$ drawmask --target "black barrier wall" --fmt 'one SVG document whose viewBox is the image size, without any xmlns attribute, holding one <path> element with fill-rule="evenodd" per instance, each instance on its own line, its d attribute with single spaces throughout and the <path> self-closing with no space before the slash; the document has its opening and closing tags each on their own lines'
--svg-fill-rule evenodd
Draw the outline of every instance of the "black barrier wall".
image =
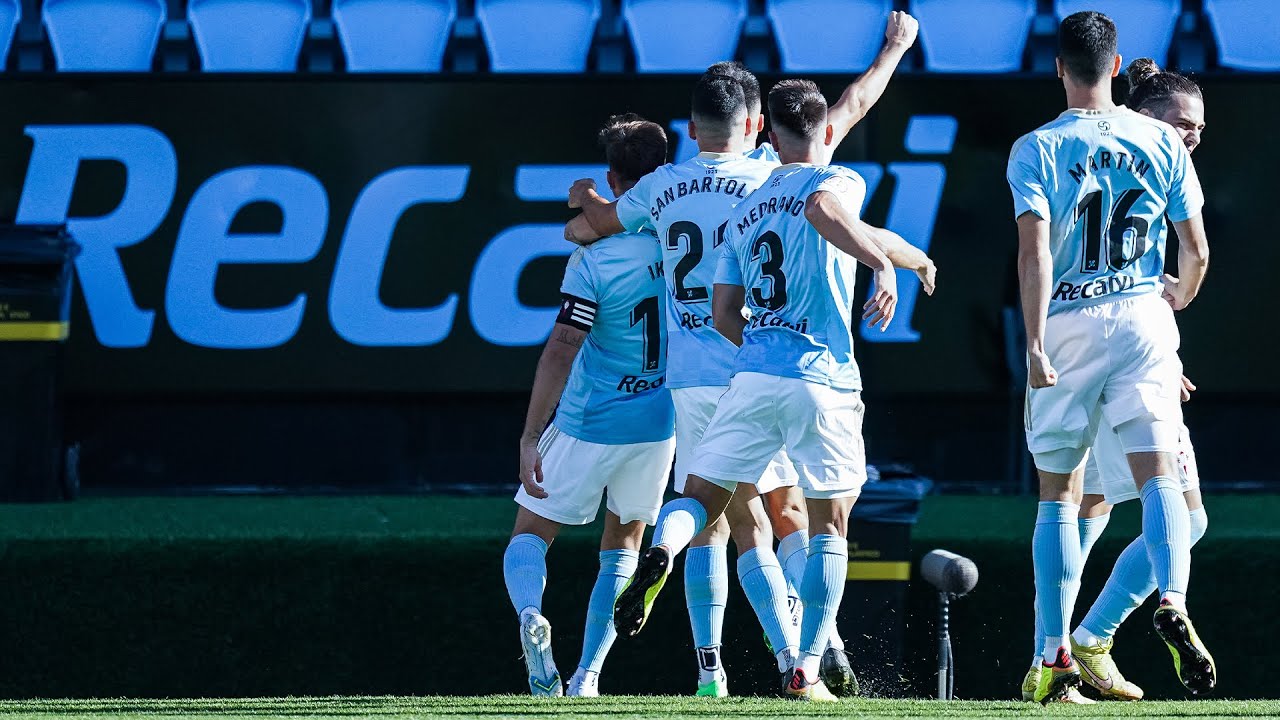
<svg viewBox="0 0 1280 720">
<path fill-rule="evenodd" d="M 168 412 L 192 407 L 194 422 L 207 422 L 212 408 L 262 403 L 287 414 L 290 402 L 368 404 L 388 429 L 401 411 L 385 411 L 388 398 L 430 415 L 440 393 L 503 393 L 503 412 L 517 413 L 556 305 L 559 274 L 570 247 L 559 239 L 565 189 L 576 176 L 602 174 L 594 131 L 611 112 L 636 111 L 679 132 L 687 116 L 688 77 L 411 79 L 60 77 L 0 80 L 0 220 L 67 223 L 81 245 L 69 364 L 69 387 L 87 410 L 79 414 L 82 433 L 113 432 L 121 420 L 102 409 L 137 411 L 160 399 Z M 941 268 L 936 298 L 915 297 L 912 279 L 890 334 L 865 337 L 856 347 L 872 401 L 926 425 L 893 430 L 945 434 L 957 446 L 980 443 L 987 449 L 949 465 L 987 462 L 978 475 L 1008 477 L 1018 405 L 1009 332 L 1016 327 L 1015 231 L 1003 168 L 1014 139 L 1057 115 L 1065 101 L 1055 78 L 901 77 L 835 155 L 864 174 L 870 191 L 865 216 L 929 250 Z M 1272 417 L 1280 383 L 1268 364 L 1277 299 L 1266 291 L 1279 251 L 1271 242 L 1270 185 L 1264 178 L 1280 151 L 1260 137 L 1280 107 L 1276 79 L 1228 77 L 1205 82 L 1208 127 L 1195 159 L 1208 199 L 1206 218 L 1214 257 L 1205 294 L 1181 318 L 1187 371 L 1226 417 L 1239 397 L 1256 405 L 1251 425 Z M 928 464 L 938 441 L 903 446 L 894 454 Z M 822 82 L 833 100 L 847 78 Z M 684 137 L 674 150 L 677 159 L 693 152 Z"/>
</svg>

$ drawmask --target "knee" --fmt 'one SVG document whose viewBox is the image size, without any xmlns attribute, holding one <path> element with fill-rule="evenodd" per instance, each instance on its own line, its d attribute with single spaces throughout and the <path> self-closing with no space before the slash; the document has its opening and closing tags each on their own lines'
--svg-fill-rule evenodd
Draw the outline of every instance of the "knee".
<svg viewBox="0 0 1280 720">
<path fill-rule="evenodd" d="M 714 521 L 708 524 L 698 536 L 696 536 L 692 544 L 695 546 L 718 545 L 726 545 L 730 537 L 729 523 L 725 517 L 722 515 Z"/>
</svg>

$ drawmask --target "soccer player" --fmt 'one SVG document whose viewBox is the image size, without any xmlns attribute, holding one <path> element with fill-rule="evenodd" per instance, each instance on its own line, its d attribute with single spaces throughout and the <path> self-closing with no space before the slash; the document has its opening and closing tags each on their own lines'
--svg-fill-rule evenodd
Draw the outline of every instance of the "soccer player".
<svg viewBox="0 0 1280 720">
<path fill-rule="evenodd" d="M 783 689 L 791 697 L 834 701 L 816 676 L 846 580 L 848 514 L 865 478 L 859 372 L 851 351 L 856 258 L 875 269 L 876 291 L 863 316 L 884 328 L 892 318 L 896 299 L 895 268 L 868 227 L 855 216 L 866 188 L 856 174 L 844 168 L 822 166 L 835 132 L 827 121 L 827 105 L 814 83 L 785 80 L 769 93 L 771 140 L 784 163 L 730 215 L 715 281 L 713 305 L 717 330 L 740 348 L 734 360 L 732 379 L 691 461 L 684 497 L 664 505 L 653 542 L 615 606 L 615 623 L 622 633 L 640 631 L 676 557 L 707 524 L 719 518 L 736 490 L 752 485 L 784 445 L 798 474 L 809 514 L 810 545 L 800 596 L 805 608 L 797 656 L 790 656 Z M 748 323 L 741 312 L 745 303 L 752 317 Z"/>
<path fill-rule="evenodd" d="M 1104 589 L 1071 637 L 1072 654 L 1081 667 L 1083 679 L 1106 699 L 1138 700 L 1143 697 L 1142 689 L 1122 676 L 1110 654 L 1118 626 L 1156 589 L 1156 582 L 1143 540 L 1139 537 L 1122 552 Z M 1152 59 L 1140 58 L 1129 65 L 1127 72 L 1130 88 L 1128 104 L 1131 109 L 1171 124 L 1190 153 L 1198 147 L 1205 124 L 1202 90 L 1191 80 L 1175 72 L 1163 72 Z M 1081 561 L 1083 565 L 1094 542 L 1106 527 L 1112 505 L 1139 497 L 1116 431 L 1104 427 L 1098 431 L 1085 472 L 1083 500 L 1080 513 Z M 1195 545 L 1207 530 L 1208 521 L 1200 491 L 1195 455 L 1188 430 L 1184 424 L 1179 431 L 1178 471 L 1191 517 L 1191 545 Z M 1023 686 L 1024 699 L 1029 699 L 1038 677 L 1043 636 L 1037 636 L 1032 670 Z M 1196 386 L 1183 377 L 1182 401 L 1188 401 Z"/>
<path fill-rule="evenodd" d="M 714 253 L 705 252 L 708 237 L 714 249 L 719 244 L 721 227 L 732 208 L 777 165 L 777 154 L 769 144 L 755 147 L 764 123 L 758 79 L 739 63 L 725 62 L 711 66 L 702 79 L 729 78 L 740 84 L 746 109 L 745 122 L 712 108 L 704 95 L 723 86 L 718 81 L 696 92 L 692 134 L 703 154 L 685 164 L 665 168 L 670 180 L 653 180 L 612 205 L 593 193 L 588 180 L 575 185 L 572 205 L 581 206 L 585 213 L 568 226 L 565 235 L 576 242 L 588 242 L 597 236 L 639 226 L 650 220 L 658 227 L 672 296 L 670 382 L 677 415 L 676 486 L 682 492 L 688 462 L 728 384 L 734 348 L 715 330 L 708 304 L 715 265 Z M 711 524 L 695 539 L 685 565 L 686 595 L 699 665 L 698 695 L 727 695 L 727 681 L 720 657 L 723 617 L 728 592 L 726 548 L 731 529 L 739 553 L 738 576 L 765 629 L 771 647 L 777 651 L 780 672 L 786 670 L 785 647 L 777 644 L 783 631 L 775 625 L 776 568 L 783 568 L 784 586 L 799 586 L 807 549 L 807 524 L 800 496 L 792 492 L 797 476 L 782 452 L 761 479 L 758 489 L 769 501 L 772 530 L 780 536 L 781 566 L 773 553 L 770 526 L 753 489 L 740 491 L 725 517 Z M 888 20 L 885 45 L 868 71 L 848 87 L 830 113 L 834 148 L 881 97 L 900 59 L 916 38 L 918 23 L 907 13 L 893 12 Z M 837 633 L 822 661 L 822 675 L 839 695 L 856 693 L 856 682 Z M 897 250 L 916 271 L 933 273 L 927 256 L 904 243 Z M 710 175 L 719 189 L 736 182 L 734 193 L 699 192 Z M 725 126 L 735 124 L 742 130 L 740 143 Z M 743 154 L 762 163 L 751 164 L 732 157 Z M 664 194 L 669 187 L 675 194 L 669 201 Z M 887 242 L 901 239 L 891 235 L 881 239 Z M 794 608 L 799 598 L 787 598 Z"/>
<path fill-rule="evenodd" d="M 1197 295 L 1207 269 L 1208 249 L 1201 214 L 1203 195 L 1187 149 L 1171 126 L 1113 103 L 1110 82 L 1120 69 L 1114 23 L 1099 12 L 1079 12 L 1064 19 L 1060 25 L 1058 65 L 1070 109 L 1013 145 L 1008 170 L 1019 234 L 1019 273 L 1028 344 L 1029 384 L 1025 431 L 1040 474 L 1040 502 L 1033 542 L 1037 609 L 1046 638 L 1034 701 L 1062 700 L 1081 680 L 1065 636 L 1078 588 L 1081 566 L 1078 518 L 1087 450 L 1100 426 L 1116 430 L 1143 504 L 1143 538 L 1162 597 L 1153 624 L 1176 658 L 1180 679 L 1195 694 L 1210 690 L 1216 672 L 1185 611 L 1190 562 L 1190 516 L 1177 475 L 1181 364 L 1177 356 L 1178 332 L 1171 309 L 1183 310 Z M 1167 216 L 1177 229 L 1179 277 L 1165 276 L 1161 297 Z"/>
<path fill-rule="evenodd" d="M 674 453 L 674 411 L 665 381 L 666 295 L 660 254 L 651 235 L 621 233 L 575 251 L 568 262 L 563 280 L 561 309 L 537 368 L 523 435 L 520 440 L 520 487 L 515 498 L 519 506 L 512 537 L 504 555 L 504 575 L 509 595 L 520 620 L 520 634 L 532 695 L 560 696 L 564 690 L 552 656 L 550 626 L 540 608 L 547 575 L 545 553 L 563 525 L 583 525 L 594 521 L 603 495 L 607 495 L 607 512 L 601 544 L 599 576 L 590 598 L 581 660 L 568 688 L 571 696 L 597 696 L 599 672 L 616 635 L 612 621 L 612 603 L 635 567 L 645 525 L 655 523 Z M 621 194 L 664 162 L 668 146 L 662 127 L 632 115 L 612 117 L 600 134 L 609 165 L 608 178 L 612 191 Z"/>
</svg>

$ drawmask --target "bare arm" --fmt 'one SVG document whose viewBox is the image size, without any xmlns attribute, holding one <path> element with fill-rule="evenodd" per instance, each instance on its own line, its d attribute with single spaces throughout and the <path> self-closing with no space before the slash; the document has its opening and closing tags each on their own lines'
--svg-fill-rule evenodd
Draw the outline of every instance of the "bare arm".
<svg viewBox="0 0 1280 720">
<path fill-rule="evenodd" d="M 588 333 L 582 330 L 560 323 L 556 323 L 539 360 L 537 368 L 523 432 L 520 441 L 520 479 L 526 490 L 532 497 L 543 498 L 548 495 L 540 486 L 543 479 L 538 442 L 557 404 L 566 384 L 572 365 Z"/>
<path fill-rule="evenodd" d="M 1026 333 L 1029 364 L 1029 381 L 1032 388 L 1041 388 L 1056 385 L 1057 377 L 1044 348 L 1044 338 L 1049 304 L 1052 279 L 1052 259 L 1049 249 L 1049 223 L 1032 212 L 1025 212 L 1017 220 L 1019 238 L 1018 269 L 1022 308 Z"/>
<path fill-rule="evenodd" d="M 741 346 L 742 342 L 743 331 L 747 322 L 741 313 L 745 302 L 745 288 L 739 285 L 723 284 L 718 283 L 713 285 L 713 318 L 716 330 L 737 346 Z"/>
<path fill-rule="evenodd" d="M 588 179 L 575 181 L 569 192 L 568 204 L 570 208 L 581 208 L 582 214 L 566 226 L 564 235 L 565 239 L 580 245 L 589 245 L 601 238 L 617 234 L 625 230 L 618 218 L 616 206 L 616 202 L 609 202 L 596 192 L 595 181 Z"/>
<path fill-rule="evenodd" d="M 805 218 L 829 243 L 872 269 L 874 273 L 876 292 L 864 307 L 863 319 L 869 319 L 868 326 L 880 325 L 883 332 L 892 320 L 897 300 L 896 276 L 892 262 L 886 256 L 871 234 L 866 230 L 869 226 L 853 218 L 839 198 L 831 192 L 821 191 L 811 194 L 805 206 Z"/>
<path fill-rule="evenodd" d="M 869 225 L 858 219 L 865 227 L 882 251 L 895 267 L 915 272 L 919 278 L 926 293 L 932 295 L 936 286 L 936 266 L 926 253 L 908 242 L 896 233 L 890 230 Z"/>
<path fill-rule="evenodd" d="M 1165 297 L 1171 304 L 1175 310 L 1182 310 L 1194 300 L 1203 284 L 1207 270 L 1209 259 L 1209 248 L 1202 215 L 1197 216 L 1174 224 L 1179 240 L 1178 277 L 1165 276 Z"/>
<path fill-rule="evenodd" d="M 914 43 L 918 30 L 918 21 L 907 12 L 891 12 L 886 30 L 886 42 L 870 67 L 855 82 L 848 86 L 838 101 L 829 110 L 828 121 L 834 128 L 832 147 L 837 146 L 858 122 L 862 120 L 882 96 L 892 76 L 905 53 Z"/>
</svg>

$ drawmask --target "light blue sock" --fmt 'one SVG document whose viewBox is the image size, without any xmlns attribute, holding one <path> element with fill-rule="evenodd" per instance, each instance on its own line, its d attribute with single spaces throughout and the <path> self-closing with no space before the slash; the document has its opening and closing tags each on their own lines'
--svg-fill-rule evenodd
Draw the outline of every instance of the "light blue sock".
<svg viewBox="0 0 1280 720">
<path fill-rule="evenodd" d="M 686 598 L 695 648 L 706 648 L 721 645 L 724 614 L 728 596 L 728 575 L 726 546 L 721 545 L 688 547 L 684 564 Z"/>
<path fill-rule="evenodd" d="M 840 535 L 814 535 L 810 540 L 806 565 L 800 591 L 804 609 L 800 638 L 801 663 L 807 663 L 812 656 L 820 657 L 826 649 L 828 639 L 834 630 L 836 617 L 845 587 L 848 568 L 848 542 Z"/>
<path fill-rule="evenodd" d="M 1071 503 L 1042 500 L 1039 504 L 1032 545 L 1037 611 L 1045 638 L 1041 651 L 1044 662 L 1054 662 L 1059 647 L 1064 647 L 1071 614 L 1078 593 L 1082 567 L 1080 535 L 1078 520 L 1079 506 Z"/>
<path fill-rule="evenodd" d="M 591 594 L 588 606 L 582 653 L 579 669 L 599 673 L 616 636 L 613 620 L 614 603 L 628 578 L 634 573 L 638 562 L 638 551 L 619 549 L 600 552 L 600 568 L 597 580 Z"/>
<path fill-rule="evenodd" d="M 1162 595 L 1177 594 L 1179 602 L 1185 597 L 1189 583 L 1191 534 L 1189 513 L 1180 483 L 1171 477 L 1158 476 L 1150 479 L 1142 486 L 1141 495 L 1143 510 L 1142 521 L 1143 535 L 1159 590 Z"/>
<path fill-rule="evenodd" d="M 1157 589 L 1157 585 L 1144 538 L 1138 537 L 1120 555 L 1101 593 L 1080 625 L 1078 630 L 1103 642 L 1112 638 L 1120 625 L 1137 608 Z M 1190 512 L 1192 546 L 1206 534 L 1208 524 L 1207 513 L 1203 507 Z M 1083 640 L 1082 635 L 1077 635 L 1077 640 Z"/>
<path fill-rule="evenodd" d="M 792 613 L 794 619 L 796 607 L 800 605 L 799 592 L 803 579 L 805 565 L 807 561 L 808 539 L 807 530 L 797 530 L 779 541 L 777 555 L 787 580 L 787 586 L 788 608 Z"/>
<path fill-rule="evenodd" d="M 1083 570 L 1094 544 L 1101 536 L 1109 522 L 1110 513 L 1098 517 L 1090 518 L 1080 517 L 1078 521 L 1080 538 L 1081 556 L 1080 564 Z M 1034 658 L 1039 658 L 1044 649 L 1045 637 L 1041 620 L 1038 611 L 1035 615 L 1035 629 Z"/>
<path fill-rule="evenodd" d="M 698 501 L 691 498 L 678 498 L 663 505 L 657 521 L 651 546 L 663 545 L 670 549 L 673 557 L 679 554 L 707 524 L 707 514 L 705 508 Z"/>
<path fill-rule="evenodd" d="M 796 648 L 797 640 L 786 605 L 786 582 L 781 566 L 771 548 L 757 547 L 742 554 L 737 561 L 737 568 L 739 581 L 775 652 L 780 652 L 783 648 Z"/>
<path fill-rule="evenodd" d="M 532 534 L 520 534 L 512 538 L 504 555 L 504 576 L 510 599 L 517 613 L 521 613 L 527 608 L 531 608 L 536 612 L 541 613 L 542 595 L 546 585 L 547 573 L 545 558 L 548 546 L 540 537 Z"/>
</svg>

